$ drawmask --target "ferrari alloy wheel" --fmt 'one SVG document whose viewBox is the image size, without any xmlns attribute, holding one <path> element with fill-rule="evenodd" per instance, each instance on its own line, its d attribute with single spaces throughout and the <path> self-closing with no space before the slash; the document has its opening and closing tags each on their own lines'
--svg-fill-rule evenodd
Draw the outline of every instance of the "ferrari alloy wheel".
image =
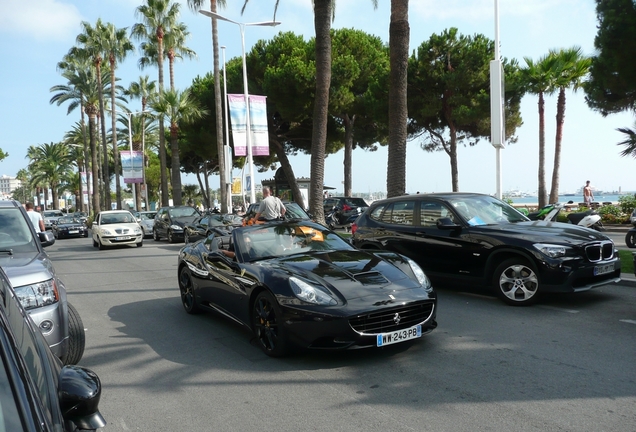
<svg viewBox="0 0 636 432">
<path fill-rule="evenodd" d="M 282 314 L 280 308 L 272 294 L 267 291 L 262 291 L 257 296 L 253 305 L 252 320 L 252 327 L 258 343 L 260 347 L 268 356 L 275 357 L 280 357 L 285 355 L 287 351 L 287 344 L 283 326 L 282 325 Z"/>
<path fill-rule="evenodd" d="M 626 235 L 625 240 L 627 247 L 632 248 L 636 248 L 636 230 L 629 230 Z"/>
<path fill-rule="evenodd" d="M 75 307 L 68 303 L 67 302 L 68 313 L 69 341 L 67 351 L 63 357 L 62 360 L 65 365 L 74 365 L 79 363 L 83 355 L 85 347 L 85 332 L 83 323 L 80 316 Z"/>
<path fill-rule="evenodd" d="M 179 275 L 179 280 L 178 280 L 180 291 L 181 299 L 183 306 L 185 310 L 188 314 L 197 314 L 201 312 L 199 307 L 196 302 L 192 280 L 190 272 L 186 266 L 181 268 Z"/>
<path fill-rule="evenodd" d="M 493 281 L 494 287 L 498 296 L 507 304 L 515 306 L 526 306 L 535 302 L 538 296 L 540 285 L 536 272 L 528 261 L 522 258 L 512 258 L 502 262 L 495 271 Z"/>
</svg>

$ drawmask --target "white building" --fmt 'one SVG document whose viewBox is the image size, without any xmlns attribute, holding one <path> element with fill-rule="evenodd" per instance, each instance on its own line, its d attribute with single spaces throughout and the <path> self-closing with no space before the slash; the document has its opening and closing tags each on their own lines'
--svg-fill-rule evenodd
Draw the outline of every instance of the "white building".
<svg viewBox="0 0 636 432">
<path fill-rule="evenodd" d="M 5 175 L 1 175 L 0 178 L 0 194 L 4 197 L 10 197 L 13 191 L 18 188 L 22 186 L 22 182 L 19 180 L 17 178 Z"/>
</svg>

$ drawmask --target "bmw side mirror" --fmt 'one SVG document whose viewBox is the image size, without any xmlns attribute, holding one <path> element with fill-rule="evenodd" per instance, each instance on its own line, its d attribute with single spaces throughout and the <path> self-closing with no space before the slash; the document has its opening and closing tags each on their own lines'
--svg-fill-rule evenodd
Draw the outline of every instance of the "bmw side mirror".
<svg viewBox="0 0 636 432">
<path fill-rule="evenodd" d="M 89 369 L 79 366 L 69 365 L 62 368 L 59 376 L 58 393 L 58 397 L 63 419 L 71 421 L 81 430 L 94 430 L 106 426 L 106 421 L 98 410 L 98 406 L 101 395 L 101 383 L 97 375 Z"/>
<path fill-rule="evenodd" d="M 55 238 L 54 234 L 50 231 L 46 231 L 42 232 L 39 232 L 38 234 L 42 247 L 47 247 L 53 245 L 55 242 Z"/>
<path fill-rule="evenodd" d="M 442 217 L 444 218 L 439 218 L 436 223 L 437 228 L 441 229 L 450 230 L 457 230 L 461 229 L 461 226 L 453 222 L 450 218 L 446 217 Z"/>
</svg>

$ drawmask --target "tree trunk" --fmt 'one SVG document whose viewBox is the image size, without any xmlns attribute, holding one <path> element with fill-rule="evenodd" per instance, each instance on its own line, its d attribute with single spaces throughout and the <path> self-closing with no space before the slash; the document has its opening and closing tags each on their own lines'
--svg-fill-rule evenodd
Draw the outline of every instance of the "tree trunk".
<svg viewBox="0 0 636 432">
<path fill-rule="evenodd" d="M 314 4 L 316 43 L 315 53 L 316 63 L 316 87 L 314 104 L 311 155 L 311 176 L 309 205 L 310 211 L 319 223 L 324 223 L 323 198 L 325 149 L 326 145 L 329 93 L 331 78 L 331 48 L 330 27 L 332 15 L 332 0 L 315 0 Z"/>
<path fill-rule="evenodd" d="M 547 205 L 547 194 L 545 176 L 545 101 L 543 92 L 539 92 L 538 110 L 539 116 L 539 156 L 538 179 L 538 206 L 541 208 Z"/>
<path fill-rule="evenodd" d="M 273 146 L 284 173 L 289 183 L 294 200 L 301 208 L 305 209 L 306 207 L 299 187 L 297 183 L 293 168 L 286 153 L 285 154 L 284 146 L 280 144 L 280 142 L 276 140 L 270 140 L 270 145 Z"/>
<path fill-rule="evenodd" d="M 180 172 L 178 137 L 178 126 L 176 123 L 171 125 L 170 129 L 171 145 L 171 154 L 172 167 L 171 171 L 172 177 L 172 187 L 173 205 L 182 205 L 182 190 Z"/>
<path fill-rule="evenodd" d="M 407 79 L 408 53 L 410 30 L 408 20 L 408 0 L 391 0 L 391 13 L 389 34 L 390 56 L 389 112 L 389 132 L 387 174 L 387 197 L 404 195 L 406 187 L 406 149 L 407 127 Z"/>
<path fill-rule="evenodd" d="M 453 123 L 450 123 L 450 150 L 449 154 L 450 158 L 451 170 L 452 192 L 459 192 L 458 169 L 457 146 L 457 130 Z"/>
<path fill-rule="evenodd" d="M 165 129 L 163 116 L 159 116 L 159 148 L 160 164 L 161 186 L 161 206 L 169 206 L 168 172 L 167 174 L 167 161 L 165 137 Z M 157 31 L 158 49 L 158 75 L 159 95 L 162 95 L 164 91 L 163 76 L 163 31 L 160 27 Z"/>
<path fill-rule="evenodd" d="M 116 82 L 115 75 L 115 62 L 114 57 L 110 59 L 111 75 L 111 104 L 112 138 L 114 161 L 114 169 L 116 192 L 116 208 L 121 211 L 122 207 L 122 202 L 121 187 L 119 169 L 119 156 L 116 126 L 116 111 L 115 94 L 116 86 L 113 84 Z"/>
<path fill-rule="evenodd" d="M 89 134 L 92 162 L 92 192 L 93 210 L 92 215 L 95 216 L 100 211 L 101 207 L 99 191 L 99 168 L 97 147 L 95 125 L 95 116 L 89 114 Z"/>
<path fill-rule="evenodd" d="M 216 111 L 216 132 L 219 174 L 220 181 L 221 213 L 231 213 L 231 208 L 228 212 L 228 188 L 225 179 L 226 163 L 231 165 L 231 161 L 225 161 L 224 144 L 224 140 L 223 111 L 222 107 L 223 97 L 220 84 L 221 78 L 220 72 L 219 57 L 217 18 L 212 18 L 212 34 L 213 48 L 214 70 L 215 105 Z M 217 13 L 217 0 L 210 0 L 210 12 Z"/>
<path fill-rule="evenodd" d="M 559 188 L 560 159 L 562 143 L 564 119 L 565 107 L 566 102 L 565 93 L 565 88 L 560 88 L 557 104 L 556 127 L 554 162 L 552 177 L 552 182 L 550 194 L 550 202 L 554 203 L 558 202 Z"/>
<path fill-rule="evenodd" d="M 110 187 L 109 160 L 108 154 L 109 156 L 107 141 L 105 123 L 105 112 L 103 96 L 103 90 L 101 70 L 101 61 L 98 61 L 96 67 L 96 72 L 98 80 L 99 111 L 99 115 L 103 150 L 103 168 L 102 168 L 104 195 L 104 205 L 106 210 L 111 210 Z"/>
</svg>

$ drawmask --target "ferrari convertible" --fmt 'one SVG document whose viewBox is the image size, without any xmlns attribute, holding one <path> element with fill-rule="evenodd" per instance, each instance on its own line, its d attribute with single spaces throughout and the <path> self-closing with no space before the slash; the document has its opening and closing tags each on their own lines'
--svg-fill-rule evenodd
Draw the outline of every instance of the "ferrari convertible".
<svg viewBox="0 0 636 432">
<path fill-rule="evenodd" d="M 269 356 L 280 357 L 290 352 L 293 348 L 322 349 L 342 349 L 383 346 L 414 340 L 436 328 L 436 294 L 425 274 L 415 262 L 404 256 L 391 252 L 357 250 L 341 237 L 323 226 L 310 221 L 292 221 L 240 227 L 225 235 L 214 233 L 197 242 L 188 244 L 180 250 L 177 269 L 181 300 L 186 312 L 192 315 L 207 310 L 216 311 L 250 329 L 261 349 Z"/>
</svg>

